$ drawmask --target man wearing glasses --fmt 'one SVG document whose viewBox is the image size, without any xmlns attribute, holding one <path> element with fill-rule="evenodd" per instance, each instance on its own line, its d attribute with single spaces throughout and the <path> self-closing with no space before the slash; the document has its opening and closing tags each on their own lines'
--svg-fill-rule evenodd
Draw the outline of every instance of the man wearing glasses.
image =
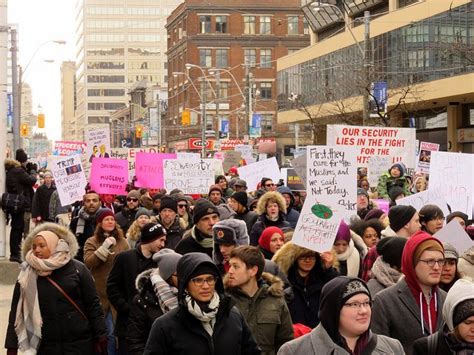
<svg viewBox="0 0 474 355">
<path fill-rule="evenodd" d="M 127 195 L 126 202 L 126 206 L 122 210 L 122 211 L 116 214 L 116 220 L 122 229 L 125 236 L 128 230 L 131 225 L 135 219 L 136 212 L 140 206 L 140 201 L 139 203 L 140 195 L 137 190 L 131 190 Z"/>
<path fill-rule="evenodd" d="M 177 266 L 179 306 L 157 319 L 153 325 L 146 345 L 144 354 L 224 354 L 233 355 L 244 354 L 252 355 L 261 353 L 241 313 L 233 306 L 228 297 L 224 296 L 224 287 L 217 268 L 209 256 L 203 253 L 188 253 L 180 259 Z"/>
<path fill-rule="evenodd" d="M 275 185 L 272 179 L 264 177 L 261 181 L 261 188 L 266 192 L 271 191 L 275 191 Z"/>
<path fill-rule="evenodd" d="M 443 321 L 441 313 L 446 296 L 445 292 L 438 288 L 445 260 L 444 249 L 441 242 L 424 231 L 419 231 L 408 240 L 404 248 L 402 256 L 402 273 L 406 276 L 394 285 L 380 292 L 375 296 L 372 317 L 372 329 L 375 333 L 384 335 L 400 340 L 407 355 L 413 354 L 413 344 L 415 340 L 435 333 L 442 325 Z"/>
</svg>

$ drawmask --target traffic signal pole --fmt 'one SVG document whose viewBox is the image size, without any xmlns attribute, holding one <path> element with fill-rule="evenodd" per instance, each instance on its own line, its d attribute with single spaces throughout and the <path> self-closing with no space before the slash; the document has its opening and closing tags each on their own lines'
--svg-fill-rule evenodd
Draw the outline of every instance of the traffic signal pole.
<svg viewBox="0 0 474 355">
<path fill-rule="evenodd" d="M 17 47 L 17 33 L 15 28 L 11 28 L 10 32 L 11 38 L 11 49 L 12 72 L 12 87 L 13 109 L 13 155 L 17 149 L 21 148 L 20 129 L 20 98 L 21 92 L 19 92 L 20 87 L 18 78 Z"/>
</svg>

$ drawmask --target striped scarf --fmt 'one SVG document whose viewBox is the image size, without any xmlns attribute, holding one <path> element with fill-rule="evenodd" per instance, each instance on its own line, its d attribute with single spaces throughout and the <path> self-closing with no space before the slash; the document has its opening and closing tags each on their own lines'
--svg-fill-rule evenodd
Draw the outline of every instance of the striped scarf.
<svg viewBox="0 0 474 355">
<path fill-rule="evenodd" d="M 177 298 L 178 290 L 174 287 L 170 285 L 161 277 L 159 273 L 159 268 L 153 270 L 151 274 L 150 279 L 159 302 L 160 308 L 164 314 L 174 308 L 178 307 L 178 300 Z"/>
<path fill-rule="evenodd" d="M 17 335 L 19 348 L 25 355 L 32 355 L 36 354 L 41 340 L 41 335 L 42 319 L 40 311 L 37 290 L 37 280 L 38 276 L 48 276 L 55 270 L 60 268 L 67 264 L 71 258 L 68 243 L 62 239 L 60 239 L 53 255 L 46 259 L 40 259 L 33 255 L 32 249 L 25 256 L 26 262 L 22 263 L 22 268 L 18 277 L 18 281 L 20 288 L 20 294 L 16 312 L 15 327 L 15 331 Z"/>
</svg>

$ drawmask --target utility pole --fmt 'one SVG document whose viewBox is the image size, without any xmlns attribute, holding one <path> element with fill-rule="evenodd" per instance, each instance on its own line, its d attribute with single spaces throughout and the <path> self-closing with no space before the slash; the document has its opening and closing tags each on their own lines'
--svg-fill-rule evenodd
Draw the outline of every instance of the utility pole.
<svg viewBox="0 0 474 355">
<path fill-rule="evenodd" d="M 220 89 L 220 72 L 218 71 L 216 71 L 216 97 L 215 101 L 216 107 L 216 117 L 217 121 L 216 134 L 216 141 L 219 141 L 220 137 L 220 124 L 219 109 Z"/>
<path fill-rule="evenodd" d="M 245 68 L 246 86 L 245 91 L 246 89 L 246 108 L 245 112 L 246 112 L 244 120 L 243 129 L 244 135 L 243 133 L 244 139 L 246 134 L 248 135 L 249 131 L 249 122 L 251 102 L 251 98 L 250 77 L 250 73 L 249 68 L 250 64 L 246 61 L 245 64 Z"/>
<path fill-rule="evenodd" d="M 7 72 L 8 32 L 9 30 L 7 22 L 7 0 L 0 0 L 0 85 L 3 89 L 7 87 Z M 0 90 L 0 103 L 1 101 L 0 110 L 0 131 L 0 156 L 3 160 L 6 156 L 7 128 L 7 108 L 5 103 L 7 102 L 7 94 L 6 90 Z M 0 210 L 0 257 L 6 257 L 6 219 L 3 211 Z M 5 192 L 5 182 L 6 176 L 4 167 L 0 171 L 0 196 Z"/>
<path fill-rule="evenodd" d="M 158 150 L 160 151 L 162 144 L 162 125 L 161 108 L 161 104 L 162 104 L 158 93 L 157 98 L 157 110 L 158 128 Z"/>
<path fill-rule="evenodd" d="M 247 119 L 247 128 L 248 126 L 247 133 L 250 141 L 250 131 L 253 113 L 252 103 L 253 89 L 253 84 L 252 75 L 250 72 L 248 78 L 249 84 L 248 99 L 249 103 L 248 110 L 249 111 Z"/>
<path fill-rule="evenodd" d="M 201 150 L 201 154 L 202 160 L 206 158 L 206 123 L 207 125 L 206 118 L 206 105 L 207 107 L 206 96 L 207 86 L 205 78 L 202 78 L 201 87 L 201 108 L 201 115 L 202 125 L 201 130 L 202 128 L 201 137 L 201 142 L 202 146 Z"/>
<path fill-rule="evenodd" d="M 365 85 L 364 89 L 363 98 L 363 127 L 369 123 L 369 91 L 371 84 L 370 70 L 371 56 L 370 33 L 370 12 L 365 10 L 364 15 L 364 53 L 363 60 Z"/>
<path fill-rule="evenodd" d="M 11 46 L 12 74 L 12 87 L 13 109 L 13 155 L 17 149 L 21 148 L 20 133 L 20 103 L 19 96 L 22 94 L 19 92 L 20 86 L 18 79 L 18 71 L 17 54 L 18 50 L 17 45 L 17 30 L 12 27 L 10 32 L 11 38 Z"/>
</svg>

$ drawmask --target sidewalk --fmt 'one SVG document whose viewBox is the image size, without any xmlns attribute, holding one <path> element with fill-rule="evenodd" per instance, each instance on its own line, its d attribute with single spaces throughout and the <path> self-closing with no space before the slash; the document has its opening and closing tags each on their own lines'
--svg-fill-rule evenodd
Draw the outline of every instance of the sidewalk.
<svg viewBox="0 0 474 355">
<path fill-rule="evenodd" d="M 8 324 L 8 320 L 11 304 L 12 294 L 13 296 L 14 284 L 10 285 L 0 285 L 0 354 L 6 354 L 6 350 L 4 348 L 5 337 Z"/>
</svg>

